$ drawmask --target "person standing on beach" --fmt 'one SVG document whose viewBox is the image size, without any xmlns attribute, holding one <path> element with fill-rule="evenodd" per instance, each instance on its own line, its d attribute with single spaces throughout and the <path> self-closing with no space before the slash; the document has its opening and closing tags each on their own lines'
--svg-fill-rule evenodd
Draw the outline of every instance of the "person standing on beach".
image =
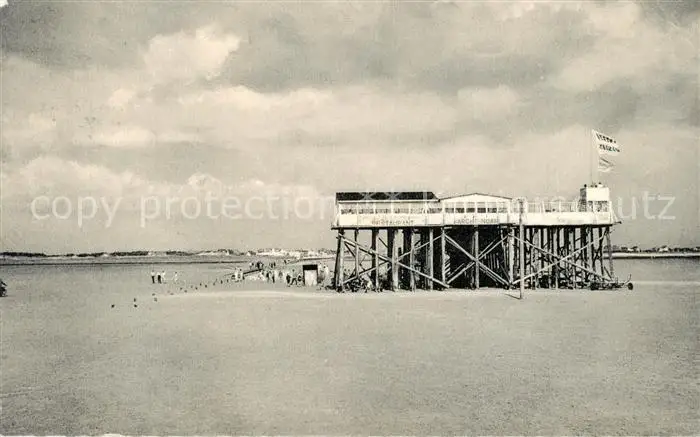
<svg viewBox="0 0 700 437">
<path fill-rule="evenodd" d="M 174 274 L 173 279 L 172 279 L 174 283 L 176 283 L 178 279 L 178 274 L 177 270 Z"/>
<path fill-rule="evenodd" d="M 156 274 L 154 270 L 155 269 L 152 269 L 150 274 L 151 274 L 152 283 L 155 284 L 155 278 Z"/>
<path fill-rule="evenodd" d="M 158 272 L 157 277 L 157 281 L 159 284 L 162 283 L 162 279 L 161 274 L 162 273 Z"/>
</svg>

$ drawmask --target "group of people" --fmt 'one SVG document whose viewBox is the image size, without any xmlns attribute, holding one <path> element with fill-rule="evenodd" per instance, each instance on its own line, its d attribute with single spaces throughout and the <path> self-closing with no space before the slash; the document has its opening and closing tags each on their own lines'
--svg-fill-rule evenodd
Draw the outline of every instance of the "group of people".
<svg viewBox="0 0 700 437">
<path fill-rule="evenodd" d="M 277 262 L 264 263 L 263 261 L 249 262 L 249 268 L 260 270 L 253 275 L 248 276 L 249 279 L 276 283 L 278 280 L 280 283 L 284 282 L 287 286 L 300 285 L 304 285 L 304 277 L 302 272 L 298 272 L 294 269 L 289 269 L 285 267 L 277 268 Z M 322 265 L 318 273 L 318 285 L 323 286 L 331 279 L 328 266 Z M 166 283 L 166 270 L 157 271 L 153 268 L 151 271 L 151 279 L 153 284 L 161 284 Z M 231 274 L 230 278 L 235 282 L 245 281 L 246 277 L 242 268 L 235 268 Z M 175 272 L 169 282 L 178 283 L 178 272 Z"/>
<path fill-rule="evenodd" d="M 244 274 L 242 269 L 241 268 L 237 268 L 235 269 L 234 269 L 232 274 L 230 278 L 234 280 L 234 282 L 238 282 L 244 280 Z"/>
<path fill-rule="evenodd" d="M 286 270 L 276 268 L 276 263 L 272 262 L 267 265 L 261 262 L 251 263 L 252 267 L 260 269 L 260 271 L 248 277 L 253 280 L 275 283 L 285 281 L 287 286 L 296 285 L 300 285 L 304 282 L 301 273 L 297 273 L 294 269 Z M 234 271 L 234 281 L 236 277 L 236 273 Z"/>
<path fill-rule="evenodd" d="M 253 280 L 262 281 L 276 283 L 277 280 L 282 280 L 283 276 L 283 271 L 274 269 L 271 268 L 267 269 L 263 267 L 263 269 L 247 277 Z"/>
<path fill-rule="evenodd" d="M 166 274 L 165 270 L 160 271 L 156 272 L 155 270 L 151 270 L 151 275 L 152 283 L 155 284 L 156 282 L 160 284 L 165 282 L 166 280 Z M 174 272 L 172 279 L 172 282 L 177 282 L 178 278 L 178 272 Z"/>
<path fill-rule="evenodd" d="M 251 269 L 255 269 L 262 270 L 266 268 L 273 269 L 277 268 L 277 263 L 276 261 L 272 261 L 266 264 L 265 262 L 261 261 L 252 261 L 248 264 Z M 286 260 L 283 260 L 284 264 L 287 264 L 288 260 L 284 259 Z"/>
</svg>

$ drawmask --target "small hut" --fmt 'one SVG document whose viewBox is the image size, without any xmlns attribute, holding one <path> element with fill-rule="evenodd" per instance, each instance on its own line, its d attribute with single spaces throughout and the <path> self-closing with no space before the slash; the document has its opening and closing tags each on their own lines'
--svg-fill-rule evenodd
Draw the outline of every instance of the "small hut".
<svg viewBox="0 0 700 437">
<path fill-rule="evenodd" d="M 306 264 L 302 266 L 303 274 L 303 280 L 305 286 L 314 286 L 318 285 L 319 277 L 319 264 Z"/>
</svg>

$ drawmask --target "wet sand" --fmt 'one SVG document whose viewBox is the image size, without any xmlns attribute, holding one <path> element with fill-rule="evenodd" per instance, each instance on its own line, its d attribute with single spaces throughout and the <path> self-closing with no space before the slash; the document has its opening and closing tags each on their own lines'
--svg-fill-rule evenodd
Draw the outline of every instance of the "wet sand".
<svg viewBox="0 0 700 437">
<path fill-rule="evenodd" d="M 249 434 L 478 434 L 482 435 L 545 434 L 691 435 L 700 433 L 699 408 L 698 284 L 680 282 L 664 285 L 639 283 L 633 292 L 528 292 L 522 302 L 501 292 L 335 293 L 258 283 L 212 285 L 185 293 L 177 288 L 134 287 L 85 302 L 75 297 L 74 309 L 57 308 L 55 318 L 44 307 L 20 306 L 10 300 L 2 302 L 2 410 L 0 434 L 83 434 L 118 433 L 134 435 Z"/>
</svg>

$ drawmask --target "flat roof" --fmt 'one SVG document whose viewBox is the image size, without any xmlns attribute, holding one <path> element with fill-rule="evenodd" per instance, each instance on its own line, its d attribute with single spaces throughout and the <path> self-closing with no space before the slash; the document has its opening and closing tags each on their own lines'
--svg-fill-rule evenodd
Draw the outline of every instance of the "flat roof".
<svg viewBox="0 0 700 437">
<path fill-rule="evenodd" d="M 457 198 L 475 196 L 481 196 L 500 199 L 505 200 L 513 200 L 513 199 L 509 197 L 478 192 L 472 192 L 472 193 L 457 195 L 450 196 L 442 198 L 440 199 L 443 200 L 449 200 Z"/>
<path fill-rule="evenodd" d="M 425 191 L 404 191 L 400 192 L 340 192 L 336 193 L 336 201 L 391 201 L 395 200 L 412 201 L 439 200 L 433 192 Z"/>
</svg>

